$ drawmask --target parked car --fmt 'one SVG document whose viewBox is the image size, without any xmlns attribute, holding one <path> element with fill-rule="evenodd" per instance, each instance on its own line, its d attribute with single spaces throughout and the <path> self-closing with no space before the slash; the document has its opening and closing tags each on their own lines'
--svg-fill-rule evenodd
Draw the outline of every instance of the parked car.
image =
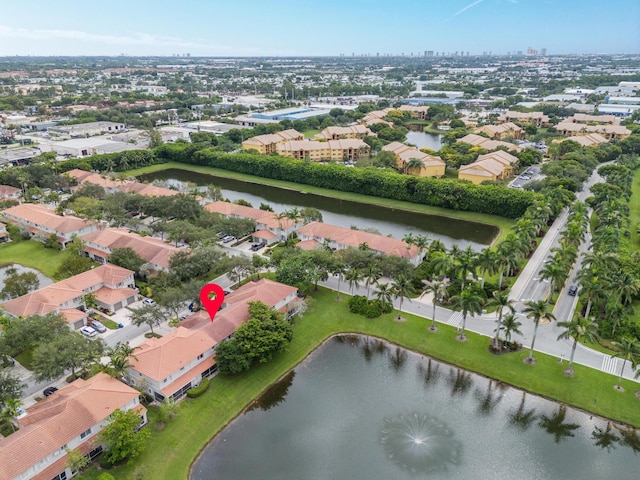
<svg viewBox="0 0 640 480">
<path fill-rule="evenodd" d="M 262 242 L 254 244 L 250 247 L 251 251 L 257 251 L 261 249 L 266 246 L 266 244 Z"/>
<path fill-rule="evenodd" d="M 96 320 L 92 320 L 91 325 L 91 327 L 95 329 L 97 332 L 102 333 L 106 332 L 108 330 L 107 329 L 100 321 Z"/>
<path fill-rule="evenodd" d="M 227 236 L 226 234 L 222 232 L 219 232 L 215 235 L 220 239 L 222 239 Z"/>
<path fill-rule="evenodd" d="M 236 238 L 235 236 L 229 235 L 227 236 L 226 236 L 222 239 L 223 243 L 228 243 L 235 240 Z"/>
<path fill-rule="evenodd" d="M 51 386 L 44 389 L 43 392 L 44 397 L 47 397 L 58 391 L 58 388 L 53 386 Z"/>
<path fill-rule="evenodd" d="M 153 299 L 147 298 L 146 297 L 143 301 L 144 304 L 151 305 L 155 305 L 156 303 Z"/>
<path fill-rule="evenodd" d="M 89 337 L 93 337 L 97 335 L 97 332 L 93 327 L 89 326 L 84 326 L 80 329 L 80 333 L 82 333 L 84 335 Z"/>
<path fill-rule="evenodd" d="M 571 286 L 570 286 L 568 290 L 568 294 L 571 296 L 576 296 L 578 290 L 577 286 L 573 285 Z"/>
</svg>

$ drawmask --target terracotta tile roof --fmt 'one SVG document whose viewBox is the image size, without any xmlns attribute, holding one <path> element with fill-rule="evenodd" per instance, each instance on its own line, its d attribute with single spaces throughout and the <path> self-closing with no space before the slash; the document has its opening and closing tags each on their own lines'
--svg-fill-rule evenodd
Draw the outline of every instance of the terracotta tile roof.
<svg viewBox="0 0 640 480">
<path fill-rule="evenodd" d="M 459 173 L 471 173 L 475 175 L 481 175 L 480 171 L 485 171 L 497 176 L 503 173 L 504 169 L 504 165 L 501 163 L 493 159 L 484 159 L 486 160 L 477 161 L 471 164 L 462 166 L 459 169 Z"/>
<path fill-rule="evenodd" d="M 17 317 L 25 317 L 36 314 L 43 315 L 58 310 L 62 304 L 81 296 L 93 286 L 104 284 L 114 286 L 127 280 L 134 272 L 111 264 L 106 264 L 62 281 L 8 301 L 2 304 L 7 312 Z"/>
<path fill-rule="evenodd" d="M 516 157 L 502 150 L 496 150 L 498 151 L 488 153 L 480 156 L 475 160 L 478 162 L 488 159 L 492 159 L 506 165 L 512 165 L 518 163 L 519 159 Z"/>
<path fill-rule="evenodd" d="M 280 132 L 276 132 L 272 134 L 267 134 L 255 136 L 248 139 L 243 142 L 243 144 L 256 145 L 268 145 L 277 144 L 288 140 L 292 140 L 303 139 L 303 134 L 294 129 L 288 129 Z"/>
<path fill-rule="evenodd" d="M 172 196 L 182 194 L 179 191 L 138 182 L 132 182 L 128 184 L 119 189 L 124 192 L 133 193 L 137 193 L 144 196 L 155 197 L 168 196 Z"/>
<path fill-rule="evenodd" d="M 12 186 L 4 185 L 0 185 L 0 198 L 8 197 L 10 196 L 14 196 L 22 191 L 18 188 Z"/>
<path fill-rule="evenodd" d="M 97 301 L 107 305 L 115 305 L 116 303 L 128 298 L 129 298 L 137 293 L 137 291 L 131 288 L 120 288 L 112 289 L 107 287 L 103 287 L 94 292 L 93 292 Z"/>
<path fill-rule="evenodd" d="M 116 189 L 132 182 L 127 180 L 121 181 L 117 181 L 110 177 L 102 175 L 97 173 L 84 171 L 79 169 L 73 169 L 65 173 L 69 176 L 76 179 L 79 184 L 89 183 L 100 186 L 106 189 Z"/>
<path fill-rule="evenodd" d="M 270 240 L 278 236 L 274 233 L 268 230 L 260 230 L 253 233 L 252 236 L 257 238 L 261 238 L 266 240 Z"/>
<path fill-rule="evenodd" d="M 299 242 L 294 245 L 302 250 L 315 250 L 321 248 L 322 248 L 323 245 L 319 242 L 315 240 L 304 240 Z"/>
<path fill-rule="evenodd" d="M 143 237 L 137 234 L 121 228 L 104 228 L 81 237 L 90 245 L 86 248 L 87 252 L 91 247 L 91 243 L 97 245 L 110 252 L 115 248 L 130 248 L 146 261 L 165 268 L 169 268 L 169 258 L 178 251 L 186 249 L 180 249 L 159 239 L 147 236 Z M 91 249 L 93 252 L 103 257 L 107 257 L 110 254 L 100 250 Z"/>
<path fill-rule="evenodd" d="M 522 149 L 519 146 L 508 142 L 490 139 L 479 135 L 473 134 L 469 134 L 457 140 L 459 142 L 465 143 L 487 149 L 488 150 L 494 150 L 501 146 L 508 148 L 510 150 L 516 151 L 520 151 Z"/>
<path fill-rule="evenodd" d="M 357 248 L 365 242 L 372 250 L 382 253 L 412 259 L 420 253 L 418 248 L 414 245 L 409 246 L 401 240 L 396 239 L 358 230 L 354 230 L 346 228 L 318 222 L 313 222 L 304 226 L 298 230 L 298 235 L 304 240 L 302 237 L 309 237 L 321 242 L 325 239 L 329 239 L 340 245 Z"/>
<path fill-rule="evenodd" d="M 70 308 L 68 309 L 63 309 L 59 312 L 64 316 L 67 323 L 72 324 L 79 320 L 86 318 L 88 315 L 87 313 L 75 308 Z"/>
<path fill-rule="evenodd" d="M 227 216 L 233 216 L 254 219 L 258 224 L 263 224 L 272 229 L 288 229 L 294 226 L 293 221 L 286 218 L 278 219 L 276 213 L 255 208 L 221 201 L 205 204 L 204 209 L 213 213 L 218 213 Z"/>
<path fill-rule="evenodd" d="M 13 479 L 87 430 L 106 418 L 117 409 L 121 408 L 138 397 L 139 392 L 102 372 L 87 380 L 78 379 L 49 397 L 26 409 L 27 415 L 19 420 L 20 430 L 0 441 L 0 479 Z"/>
<path fill-rule="evenodd" d="M 3 214 L 14 216 L 24 221 L 30 221 L 37 225 L 45 227 L 59 233 L 70 234 L 95 224 L 95 223 L 70 215 L 61 216 L 56 214 L 54 210 L 50 209 L 43 205 L 39 204 L 27 204 L 23 204 L 8 208 L 3 211 Z"/>
</svg>

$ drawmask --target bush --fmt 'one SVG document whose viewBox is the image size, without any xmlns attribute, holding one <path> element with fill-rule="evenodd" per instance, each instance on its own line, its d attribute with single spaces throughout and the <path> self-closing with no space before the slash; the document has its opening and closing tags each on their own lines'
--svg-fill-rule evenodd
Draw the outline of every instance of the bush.
<svg viewBox="0 0 640 480">
<path fill-rule="evenodd" d="M 348 306 L 351 312 L 362 315 L 368 318 L 375 318 L 379 317 L 384 313 L 390 313 L 393 309 L 392 305 L 384 303 L 377 299 L 369 300 L 364 296 L 357 295 L 350 298 Z"/>
<path fill-rule="evenodd" d="M 360 295 L 352 296 L 348 302 L 348 306 L 351 313 L 363 314 L 366 308 L 367 304 L 367 298 Z"/>
<path fill-rule="evenodd" d="M 98 476 L 97 480 L 115 480 L 115 478 L 114 476 L 107 472 L 103 472 Z"/>
<path fill-rule="evenodd" d="M 199 386 L 191 388 L 192 389 L 187 390 L 187 396 L 190 398 L 195 398 L 199 397 L 204 394 L 207 390 L 209 386 L 210 382 L 208 378 L 203 378 Z"/>
</svg>

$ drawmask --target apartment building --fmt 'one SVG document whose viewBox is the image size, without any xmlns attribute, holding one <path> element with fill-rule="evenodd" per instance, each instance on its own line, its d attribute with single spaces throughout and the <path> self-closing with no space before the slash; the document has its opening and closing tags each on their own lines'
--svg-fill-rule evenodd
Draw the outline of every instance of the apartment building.
<svg viewBox="0 0 640 480">
<path fill-rule="evenodd" d="M 627 137 L 631 134 L 631 131 L 622 125 L 602 124 L 595 125 L 582 123 L 577 123 L 566 120 L 556 126 L 557 131 L 561 134 L 570 137 L 581 136 L 596 133 L 607 139 L 605 140 L 623 139 Z"/>
<path fill-rule="evenodd" d="M 498 125 L 486 125 L 479 127 L 474 130 L 474 133 L 485 133 L 491 140 L 501 140 L 507 138 L 521 139 L 523 135 L 523 129 L 514 123 L 510 122 L 506 122 Z"/>
<path fill-rule="evenodd" d="M 90 233 L 81 237 L 85 242 L 85 254 L 93 260 L 103 264 L 107 262 L 109 256 L 115 248 L 130 248 L 140 256 L 145 262 L 149 263 L 153 271 L 168 270 L 171 256 L 178 252 L 185 249 L 176 247 L 159 239 L 147 236 L 141 236 L 126 229 L 118 228 L 107 228 Z"/>
<path fill-rule="evenodd" d="M 500 115 L 497 120 L 498 123 L 506 123 L 511 122 L 523 125 L 533 125 L 539 128 L 549 126 L 549 117 L 541 112 L 525 112 L 509 111 Z"/>
<path fill-rule="evenodd" d="M 433 156 L 420 151 L 415 147 L 411 147 L 405 144 L 398 142 L 392 142 L 382 148 L 382 151 L 387 151 L 395 154 L 396 168 L 406 173 L 423 177 L 434 177 L 438 178 L 444 176 L 446 168 L 445 162 L 438 156 Z M 418 160 L 423 164 L 419 167 L 408 167 L 413 160 Z"/>
<path fill-rule="evenodd" d="M 518 152 L 522 150 L 519 146 L 508 142 L 497 140 L 493 140 L 483 136 L 475 134 L 467 134 L 467 135 L 457 140 L 458 142 L 465 143 L 475 146 L 483 148 L 490 151 L 495 150 L 500 147 L 504 147 L 511 151 Z"/>
<path fill-rule="evenodd" d="M 513 175 L 519 158 L 501 150 L 497 151 L 482 155 L 477 158 L 475 162 L 460 167 L 458 174 L 459 179 L 470 181 L 475 184 L 479 184 L 485 181 L 500 181 Z"/>
<path fill-rule="evenodd" d="M 300 248 L 307 249 L 322 248 L 326 245 L 333 249 L 362 248 L 363 246 L 379 254 L 398 256 L 405 258 L 417 267 L 422 259 L 422 254 L 416 245 L 410 245 L 401 240 L 367 232 L 327 224 L 319 222 L 311 222 L 298 230 L 298 236 L 301 241 L 296 245 Z"/>
<path fill-rule="evenodd" d="M 279 132 L 252 137 L 242 142 L 242 151 L 256 150 L 260 155 L 268 155 L 274 153 L 276 153 L 278 145 L 290 141 L 300 141 L 304 140 L 303 134 L 293 129 L 290 129 Z"/>
<path fill-rule="evenodd" d="M 9 300 L 2 305 L 7 314 L 17 318 L 23 318 L 35 315 L 45 315 L 52 312 L 62 314 L 72 329 L 78 329 L 85 325 L 87 317 L 84 301 L 84 294 L 93 293 L 99 308 L 114 312 L 136 301 L 137 293 L 134 282 L 134 272 L 112 264 L 106 264 L 19 297 Z"/>
<path fill-rule="evenodd" d="M 70 177 L 76 179 L 78 186 L 72 188 L 73 190 L 78 189 L 85 184 L 92 184 L 104 188 L 105 192 L 110 193 L 117 191 L 125 185 L 132 183 L 130 180 L 118 180 L 106 175 L 86 171 L 78 169 L 73 169 L 65 173 Z"/>
<path fill-rule="evenodd" d="M 104 449 L 97 438 L 100 431 L 108 424 L 110 415 L 118 409 L 124 411 L 135 410 L 140 416 L 140 426 L 147 424 L 146 409 L 139 401 L 140 392 L 103 373 L 99 373 L 87 380 L 78 379 L 27 409 L 24 417 L 18 419 L 19 430 L 5 438 L 0 439 L 0 480 L 67 480 L 75 475 L 68 466 L 68 450 L 78 450 L 90 460 L 95 459 Z"/>
<path fill-rule="evenodd" d="M 277 146 L 278 155 L 296 159 L 315 161 L 321 161 L 354 162 L 361 158 L 368 158 L 370 153 L 370 147 L 364 141 L 357 139 L 342 139 L 340 140 L 329 140 L 325 142 L 304 140 L 298 141 L 288 141 Z"/>
<path fill-rule="evenodd" d="M 73 236 L 81 236 L 95 231 L 98 227 L 95 222 L 70 215 L 57 215 L 55 211 L 40 204 L 22 204 L 5 209 L 2 213 L 6 222 L 16 225 L 29 232 L 33 239 L 41 241 L 45 241 L 51 234 L 55 234 L 60 245 L 65 248 L 68 243 L 72 241 Z"/>
<path fill-rule="evenodd" d="M 377 137 L 377 135 L 364 125 L 355 125 L 344 127 L 332 126 L 326 128 L 314 136 L 314 139 L 320 141 L 347 139 L 358 139 L 362 140 L 368 136 L 373 136 Z"/>
</svg>

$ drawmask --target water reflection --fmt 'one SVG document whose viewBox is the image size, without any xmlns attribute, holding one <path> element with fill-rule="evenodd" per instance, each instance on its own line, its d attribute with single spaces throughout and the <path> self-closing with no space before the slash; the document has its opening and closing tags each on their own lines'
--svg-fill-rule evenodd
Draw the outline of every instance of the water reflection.
<svg viewBox="0 0 640 480">
<path fill-rule="evenodd" d="M 451 388 L 451 396 L 462 395 L 466 394 L 473 383 L 472 378 L 470 373 L 460 369 L 456 369 L 454 372 L 453 368 L 449 373 L 447 381 Z"/>
<path fill-rule="evenodd" d="M 620 442 L 621 445 L 626 446 L 632 449 L 635 454 L 640 452 L 640 436 L 637 430 L 631 427 L 619 426 L 621 427 L 617 427 L 621 435 Z"/>
<path fill-rule="evenodd" d="M 522 398 L 518 407 L 516 411 L 511 411 L 508 416 L 510 424 L 517 427 L 521 430 L 524 431 L 528 429 L 538 417 L 533 408 L 528 410 L 525 409 L 526 392 L 522 392 Z"/>
<path fill-rule="evenodd" d="M 567 412 L 567 409 L 565 405 L 559 405 L 558 409 L 553 415 L 549 416 L 543 414 L 540 418 L 541 418 L 539 425 L 543 430 L 552 435 L 553 435 L 555 443 L 557 444 L 569 437 L 574 437 L 573 431 L 579 429 L 580 425 L 573 423 L 564 423 Z"/>
<path fill-rule="evenodd" d="M 480 388 L 475 388 L 475 395 L 479 403 L 478 408 L 478 412 L 483 415 L 491 414 L 503 398 L 504 392 L 507 387 L 504 383 L 490 380 L 484 393 Z"/>
<path fill-rule="evenodd" d="M 387 356 L 391 367 L 396 373 L 400 372 L 403 368 L 407 359 L 407 351 L 399 347 L 396 347 L 394 352 L 389 352 Z"/>
<path fill-rule="evenodd" d="M 266 411 L 280 404 L 284 401 L 286 396 L 295 376 L 295 370 L 292 370 L 271 386 L 247 408 L 247 411 L 251 411 L 259 408 L 261 410 Z"/>
<path fill-rule="evenodd" d="M 436 383 L 440 377 L 440 365 L 438 362 L 434 362 L 431 358 L 428 358 L 426 368 L 422 362 L 418 364 L 417 371 L 425 386 L 428 387 Z"/>
<path fill-rule="evenodd" d="M 616 443 L 620 440 L 620 437 L 613 432 L 611 423 L 607 422 L 606 428 L 603 429 L 596 425 L 590 437 L 595 441 L 595 445 L 603 449 L 610 451 L 616 447 Z"/>
</svg>

